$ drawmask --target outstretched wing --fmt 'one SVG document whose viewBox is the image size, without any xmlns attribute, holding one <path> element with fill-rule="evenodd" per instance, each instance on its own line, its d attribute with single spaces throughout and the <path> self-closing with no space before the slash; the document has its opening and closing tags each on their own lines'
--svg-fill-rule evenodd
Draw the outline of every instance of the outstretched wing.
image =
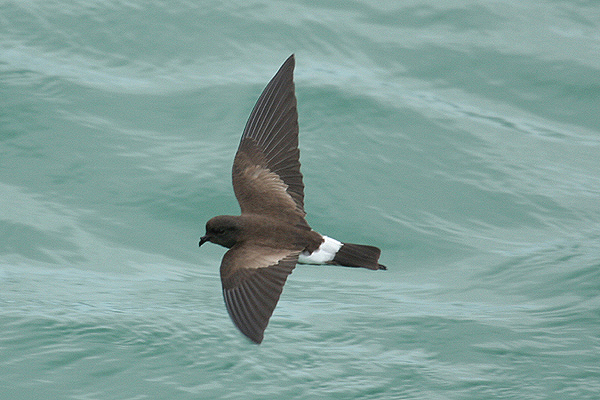
<svg viewBox="0 0 600 400">
<path fill-rule="evenodd" d="M 294 59 L 293 54 L 285 62 L 263 91 L 252 111 L 243 133 L 233 166 L 233 188 L 243 213 L 249 213 L 275 216 L 297 223 L 304 223 L 304 187 L 300 170 L 298 143 L 298 119 L 293 79 Z"/>
<path fill-rule="evenodd" d="M 299 251 L 249 245 L 236 245 L 225 254 L 222 261 L 220 270 L 225 303 L 230 317 L 239 330 L 255 343 L 261 343 L 263 339 L 263 334 L 279 299 L 288 275 L 292 272 L 297 262 Z"/>
</svg>

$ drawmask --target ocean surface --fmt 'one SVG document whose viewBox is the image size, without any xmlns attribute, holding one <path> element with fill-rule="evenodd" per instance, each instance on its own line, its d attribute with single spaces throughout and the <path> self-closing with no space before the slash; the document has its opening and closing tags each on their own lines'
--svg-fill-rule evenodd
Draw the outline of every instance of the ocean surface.
<svg viewBox="0 0 600 400">
<path fill-rule="evenodd" d="M 12 0 L 0 2 L 0 399 L 600 399 L 600 4 L 595 1 L 506 0 L 502 1 L 354 1 Z M 291 53 L 296 54 L 296 85 L 299 113 L 301 161 L 306 189 L 305 205 L 312 228 L 339 240 L 380 246 L 387 271 L 299 265 L 290 277 L 260 346 L 250 343 L 233 325 L 224 307 L 218 270 L 224 248 L 197 244 L 209 217 L 240 212 L 231 187 L 231 165 L 246 119 L 265 85 Z"/>
</svg>

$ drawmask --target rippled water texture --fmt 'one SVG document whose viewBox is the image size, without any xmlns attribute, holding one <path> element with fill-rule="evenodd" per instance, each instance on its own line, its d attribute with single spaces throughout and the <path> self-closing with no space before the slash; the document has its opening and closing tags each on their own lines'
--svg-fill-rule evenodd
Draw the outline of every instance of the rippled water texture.
<svg viewBox="0 0 600 400">
<path fill-rule="evenodd" d="M 592 1 L 360 1 L 332 2 L 42 1 L 4 1 L 0 6 L 0 398 L 5 399 L 595 399 L 600 397 L 600 10 Z M 207 218 L 239 212 L 231 186 L 231 164 L 244 124 L 263 87 L 291 53 L 297 54 L 296 85 L 300 118 L 300 145 L 309 223 L 317 230 L 342 241 L 379 245 L 387 272 L 300 265 L 291 276 L 260 346 L 251 345 L 233 326 L 223 305 L 218 268 L 224 250 L 217 246 L 196 247 Z"/>
</svg>

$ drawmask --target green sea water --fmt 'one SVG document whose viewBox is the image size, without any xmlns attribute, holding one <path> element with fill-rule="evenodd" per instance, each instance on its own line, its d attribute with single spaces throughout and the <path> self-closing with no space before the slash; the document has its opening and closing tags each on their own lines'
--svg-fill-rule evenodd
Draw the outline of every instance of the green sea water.
<svg viewBox="0 0 600 400">
<path fill-rule="evenodd" d="M 30 1 L 0 2 L 0 399 L 600 399 L 600 5 L 593 1 L 236 1 Z M 223 303 L 218 269 L 224 248 L 197 245 L 209 217 L 239 212 L 231 185 L 231 164 L 246 120 L 261 91 L 286 58 L 296 54 L 296 84 L 307 219 L 314 229 L 342 241 L 378 245 L 388 272 L 300 265 L 291 275 L 260 346 L 252 345 L 233 327 Z"/>
</svg>

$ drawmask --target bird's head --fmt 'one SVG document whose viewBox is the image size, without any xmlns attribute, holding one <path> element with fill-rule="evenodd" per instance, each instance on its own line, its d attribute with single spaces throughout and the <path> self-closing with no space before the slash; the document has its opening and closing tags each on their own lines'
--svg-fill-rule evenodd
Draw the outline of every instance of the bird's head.
<svg viewBox="0 0 600 400">
<path fill-rule="evenodd" d="M 208 241 L 229 248 L 233 247 L 237 242 L 240 236 L 241 226 L 239 217 L 235 216 L 217 216 L 209 220 L 206 225 L 206 234 L 200 239 L 199 246 Z"/>
</svg>

